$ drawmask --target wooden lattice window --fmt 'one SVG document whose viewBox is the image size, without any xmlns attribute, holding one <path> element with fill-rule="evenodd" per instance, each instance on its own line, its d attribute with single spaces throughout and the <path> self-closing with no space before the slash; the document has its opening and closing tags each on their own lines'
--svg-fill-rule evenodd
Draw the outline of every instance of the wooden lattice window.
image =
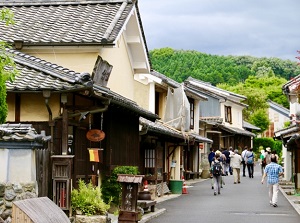
<svg viewBox="0 0 300 223">
<path fill-rule="evenodd" d="M 154 175 L 155 171 L 155 158 L 156 158 L 155 154 L 155 150 L 154 148 L 152 149 L 146 149 L 145 152 L 145 173 L 148 174 Z"/>
<path fill-rule="evenodd" d="M 70 206 L 69 208 L 70 200 L 69 202 L 70 194 L 70 185 L 69 180 L 55 179 L 54 181 L 53 179 L 53 189 L 54 187 L 53 195 L 53 199 L 54 203 L 62 209 L 65 210 L 69 210 Z"/>
<path fill-rule="evenodd" d="M 232 115 L 231 106 L 225 106 L 225 122 L 232 123 Z"/>
</svg>

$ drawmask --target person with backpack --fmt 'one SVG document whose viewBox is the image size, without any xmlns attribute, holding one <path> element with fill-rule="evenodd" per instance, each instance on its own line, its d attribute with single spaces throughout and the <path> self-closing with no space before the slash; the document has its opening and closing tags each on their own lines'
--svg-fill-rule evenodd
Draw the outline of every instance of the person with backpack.
<svg viewBox="0 0 300 223">
<path fill-rule="evenodd" d="M 214 183 L 214 195 L 220 194 L 220 192 L 222 180 L 223 169 L 220 160 L 220 154 L 216 152 L 214 162 L 213 160 L 210 172 L 211 170 L 211 176 L 213 177 Z"/>
<path fill-rule="evenodd" d="M 245 155 L 245 162 L 247 166 L 249 178 L 253 178 L 254 168 L 254 154 L 252 150 L 252 148 L 248 148 L 248 149 Z"/>
</svg>

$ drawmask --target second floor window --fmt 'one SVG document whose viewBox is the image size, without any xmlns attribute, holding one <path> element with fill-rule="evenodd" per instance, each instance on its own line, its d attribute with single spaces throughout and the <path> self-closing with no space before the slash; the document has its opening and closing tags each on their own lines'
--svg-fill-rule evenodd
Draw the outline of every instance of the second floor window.
<svg viewBox="0 0 300 223">
<path fill-rule="evenodd" d="M 225 122 L 232 123 L 232 114 L 231 107 L 229 106 L 225 106 Z"/>
</svg>

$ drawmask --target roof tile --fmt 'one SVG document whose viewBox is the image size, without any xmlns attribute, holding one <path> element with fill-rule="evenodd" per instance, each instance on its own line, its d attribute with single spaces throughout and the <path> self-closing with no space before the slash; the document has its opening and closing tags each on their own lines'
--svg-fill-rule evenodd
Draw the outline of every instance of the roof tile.
<svg viewBox="0 0 300 223">
<path fill-rule="evenodd" d="M 0 22 L 0 39 L 4 40 L 11 43 L 15 40 L 23 40 L 25 45 L 33 45 L 37 44 L 41 45 L 49 43 L 68 45 L 81 43 L 82 44 L 101 44 L 101 40 L 105 37 L 109 43 L 113 43 L 124 25 L 125 21 L 133 6 L 135 1 L 125 3 L 121 0 L 119 1 L 97 1 L 81 2 L 74 3 L 71 0 L 68 5 L 65 1 L 60 4 L 38 5 L 36 1 L 28 2 L 24 5 L 17 2 L 5 2 L 0 4 L 0 9 L 6 7 L 12 10 L 14 14 L 16 24 L 12 26 L 7 26 L 2 22 Z M 122 4 L 127 4 L 123 11 Z M 112 30 L 109 29 L 111 24 L 113 24 Z"/>
</svg>

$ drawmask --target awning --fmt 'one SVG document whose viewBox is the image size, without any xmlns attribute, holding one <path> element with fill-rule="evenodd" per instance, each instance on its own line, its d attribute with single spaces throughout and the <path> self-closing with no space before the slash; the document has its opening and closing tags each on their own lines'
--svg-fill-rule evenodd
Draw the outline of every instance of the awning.
<svg viewBox="0 0 300 223">
<path fill-rule="evenodd" d="M 244 121 L 243 122 L 243 128 L 248 129 L 250 129 L 259 131 L 262 129 L 256 126 L 251 124 L 251 123 Z"/>
<path fill-rule="evenodd" d="M 287 150 L 291 151 L 292 150 L 296 149 L 300 147 L 300 135 L 298 134 L 294 134 L 287 142 L 286 144 Z"/>
<path fill-rule="evenodd" d="M 293 136 L 295 133 L 300 132 L 300 127 L 295 124 L 296 125 L 292 125 L 286 128 L 279 130 L 275 132 L 274 133 L 274 137 L 277 139 L 287 138 Z"/>
<path fill-rule="evenodd" d="M 146 128 L 148 132 L 156 133 L 156 134 L 169 136 L 172 137 L 182 139 L 187 139 L 190 141 L 194 140 L 195 141 L 200 142 L 213 143 L 213 141 L 212 140 L 202 136 L 198 135 L 195 133 L 191 133 L 185 132 L 183 133 L 176 129 L 161 122 L 153 122 L 141 117 L 140 118 L 140 124 L 144 127 L 142 128 Z"/>
<path fill-rule="evenodd" d="M 255 137 L 256 135 L 253 133 L 246 130 L 235 127 L 227 126 L 223 125 L 219 125 L 218 127 L 228 132 L 238 135 L 243 135 L 251 137 Z"/>
</svg>

